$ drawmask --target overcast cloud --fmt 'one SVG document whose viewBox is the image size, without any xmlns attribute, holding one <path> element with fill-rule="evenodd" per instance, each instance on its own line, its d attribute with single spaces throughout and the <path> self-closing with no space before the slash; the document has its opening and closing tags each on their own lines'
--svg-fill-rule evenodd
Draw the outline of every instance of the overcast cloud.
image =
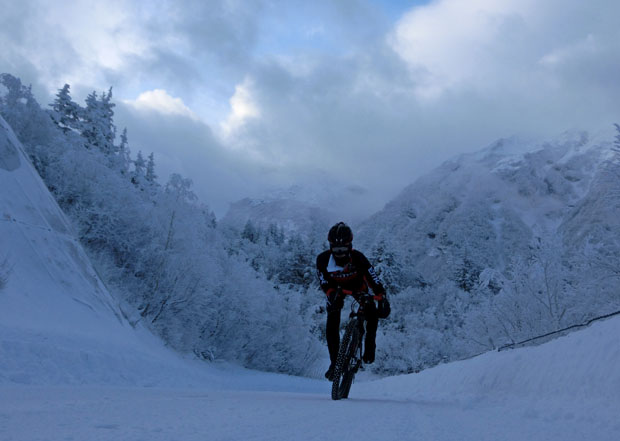
<svg viewBox="0 0 620 441">
<path fill-rule="evenodd" d="M 550 136 L 572 128 L 595 130 L 620 120 L 620 25 L 620 3 L 615 0 L 501 0 L 441 0 L 412 2 L 371 0 L 263 1 L 220 0 L 206 1 L 76 1 L 68 2 L 0 0 L 0 71 L 12 73 L 32 85 L 43 105 L 65 83 L 71 84 L 74 98 L 82 101 L 89 92 L 114 87 L 119 129 L 127 125 L 132 151 L 155 152 L 162 180 L 175 170 L 195 180 L 196 192 L 222 216 L 228 203 L 245 196 L 259 196 L 270 188 L 319 180 L 358 189 L 366 206 L 356 206 L 356 214 L 376 210 L 414 179 L 455 154 L 477 150 L 505 135 Z"/>
</svg>

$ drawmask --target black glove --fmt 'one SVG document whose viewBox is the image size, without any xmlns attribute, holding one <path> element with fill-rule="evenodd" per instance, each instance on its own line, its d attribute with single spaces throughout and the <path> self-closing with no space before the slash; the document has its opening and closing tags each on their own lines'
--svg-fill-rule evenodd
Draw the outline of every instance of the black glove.
<svg viewBox="0 0 620 441">
<path fill-rule="evenodd" d="M 343 308 L 344 304 L 344 295 L 340 287 L 338 289 L 330 291 L 327 297 L 327 311 L 329 312 L 339 310 Z"/>
<path fill-rule="evenodd" d="M 384 319 L 388 318 L 391 312 L 391 307 L 386 295 L 384 294 L 383 294 L 378 302 L 377 313 L 378 318 Z"/>
</svg>

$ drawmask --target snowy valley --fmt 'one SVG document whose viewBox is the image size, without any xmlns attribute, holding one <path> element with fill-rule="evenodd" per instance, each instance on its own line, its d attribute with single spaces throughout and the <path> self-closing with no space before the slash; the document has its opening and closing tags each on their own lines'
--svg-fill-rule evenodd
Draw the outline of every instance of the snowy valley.
<svg viewBox="0 0 620 441">
<path fill-rule="evenodd" d="M 546 440 L 615 439 L 619 438 L 620 378 L 619 318 L 612 318 L 540 345 L 498 352 L 498 347 L 619 310 L 618 284 L 620 261 L 620 181 L 614 161 L 613 134 L 568 133 L 547 143 L 504 139 L 477 153 L 453 159 L 409 187 L 368 220 L 354 224 L 356 246 L 371 255 L 389 288 L 395 314 L 379 328 L 377 366 L 360 374 L 348 401 L 331 402 L 328 382 L 319 379 L 326 364 L 322 303 L 314 275 L 314 255 L 324 247 L 324 234 L 334 215 L 292 192 L 260 201 L 240 200 L 221 221 L 194 197 L 189 181 L 175 175 L 164 186 L 147 173 L 147 164 L 104 137 L 84 142 L 84 131 L 65 122 L 56 125 L 23 88 L 4 76 L 9 92 L 0 102 L 0 198 L 0 440 L 120 439 L 125 440 L 329 439 Z M 111 94 L 90 101 L 100 111 Z M 482 356 L 455 361 L 482 352 Z"/>
</svg>

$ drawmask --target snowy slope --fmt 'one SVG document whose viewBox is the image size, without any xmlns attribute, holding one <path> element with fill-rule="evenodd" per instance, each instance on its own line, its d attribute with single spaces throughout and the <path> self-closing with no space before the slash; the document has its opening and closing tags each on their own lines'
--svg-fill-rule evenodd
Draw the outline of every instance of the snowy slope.
<svg viewBox="0 0 620 441">
<path fill-rule="evenodd" d="M 134 329 L 128 325 L 115 301 L 97 275 L 83 249 L 73 235 L 71 226 L 29 161 L 16 137 L 5 121 L 0 119 L 0 262 L 6 261 L 5 267 L 10 269 L 6 286 L 0 290 L 0 383 L 51 384 L 101 383 L 126 384 L 156 384 L 167 381 L 167 372 L 173 368 L 178 373 L 178 362 L 162 347 L 160 342 L 147 332 Z M 192 381 L 189 374 L 186 381 Z"/>
<path fill-rule="evenodd" d="M 0 156 L 13 159 L 0 165 L 0 183 L 2 190 L 0 194 L 0 234 L 2 238 L 2 253 L 12 267 L 9 284 L 2 296 L 1 323 L 7 325 L 25 325 L 31 329 L 55 323 L 63 328 L 62 316 L 55 315 L 69 305 L 79 304 L 85 313 L 76 317 L 81 319 L 80 324 L 95 331 L 98 321 L 92 322 L 93 317 L 120 315 L 109 294 L 95 273 L 82 249 L 73 236 L 71 226 L 25 155 L 21 146 L 4 120 L 0 118 Z"/>
</svg>

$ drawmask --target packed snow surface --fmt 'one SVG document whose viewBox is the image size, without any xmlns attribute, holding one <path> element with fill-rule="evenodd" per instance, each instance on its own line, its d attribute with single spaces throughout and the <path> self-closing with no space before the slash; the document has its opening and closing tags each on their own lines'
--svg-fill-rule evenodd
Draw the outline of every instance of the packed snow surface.
<svg viewBox="0 0 620 441">
<path fill-rule="evenodd" d="M 354 383 L 349 400 L 331 401 L 330 382 L 248 371 L 225 364 L 204 364 L 189 360 L 181 360 L 162 349 L 159 360 L 144 360 L 132 366 L 109 364 L 107 354 L 91 366 L 93 371 L 116 369 L 134 380 L 105 385 L 89 384 L 55 384 L 23 385 L 9 381 L 0 385 L 0 440 L 274 440 L 377 439 L 410 440 L 612 440 L 620 438 L 620 424 L 618 420 L 620 379 L 617 368 L 620 358 L 617 336 L 620 331 L 620 319 L 606 321 L 541 346 L 484 355 L 471 360 L 443 365 L 420 373 L 370 381 L 359 381 Z M 74 378 L 83 376 L 69 363 L 55 366 Z M 26 363 L 33 362 L 36 354 L 15 354 Z M 166 372 L 161 376 L 152 368 L 159 362 Z M 40 377 L 45 378 L 50 374 L 41 368 Z M 130 352 L 121 355 L 133 360 Z M 2 333 L 2 345 L 7 344 Z"/>
</svg>

